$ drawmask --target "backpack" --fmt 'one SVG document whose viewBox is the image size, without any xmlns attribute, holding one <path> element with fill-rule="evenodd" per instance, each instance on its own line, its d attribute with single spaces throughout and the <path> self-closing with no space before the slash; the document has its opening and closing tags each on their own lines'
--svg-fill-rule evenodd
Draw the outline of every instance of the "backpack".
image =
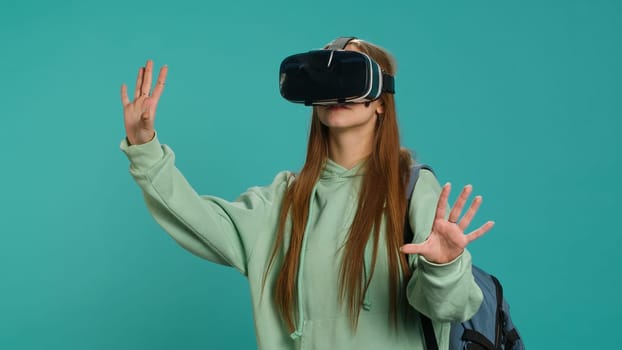
<svg viewBox="0 0 622 350">
<path fill-rule="evenodd" d="M 509 306 L 503 296 L 502 286 L 496 278 L 476 266 L 472 266 L 472 271 L 475 281 L 482 291 L 484 297 L 480 308 L 469 321 L 451 323 L 449 349 L 454 350 L 524 350 L 524 345 L 520 336 L 510 317 Z M 427 350 L 438 350 L 438 346 L 431 321 L 427 316 L 420 314 L 424 333 L 425 342 Z M 411 172 L 407 195 L 409 206 L 412 193 L 421 169 L 425 169 L 433 172 L 429 165 L 417 164 L 411 168 Z M 404 236 L 404 243 L 410 243 L 414 237 L 409 224 L 407 215 Z"/>
</svg>

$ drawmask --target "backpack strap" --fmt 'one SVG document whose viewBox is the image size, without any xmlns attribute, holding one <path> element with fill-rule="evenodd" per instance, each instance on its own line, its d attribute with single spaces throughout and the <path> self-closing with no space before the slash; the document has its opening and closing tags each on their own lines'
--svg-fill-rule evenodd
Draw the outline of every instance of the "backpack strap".
<svg viewBox="0 0 622 350">
<path fill-rule="evenodd" d="M 426 350 L 438 350 L 438 345 L 431 320 L 426 315 L 419 313 L 422 325 L 424 335 Z M 406 190 L 407 202 L 407 212 L 410 207 L 412 194 L 420 173 L 421 168 L 434 172 L 430 166 L 423 164 L 417 164 L 412 166 L 409 178 L 409 182 Z M 414 237 L 414 234 L 410 226 L 409 217 L 407 213 L 405 220 L 404 231 L 404 243 L 410 243 Z"/>
<path fill-rule="evenodd" d="M 490 276 L 495 286 L 496 292 L 496 302 L 497 300 L 495 327 L 495 346 L 500 348 L 502 341 L 503 334 L 504 332 L 503 325 L 505 321 L 505 315 L 503 309 L 503 289 L 500 283 L 497 278 L 490 274 Z"/>
<path fill-rule="evenodd" d="M 410 243 L 414 237 L 414 234 L 410 226 L 408 214 L 408 208 L 410 208 L 412 198 L 412 194 L 420 173 L 420 169 L 425 169 L 429 171 L 433 172 L 432 168 L 425 164 L 416 164 L 410 168 L 411 170 L 409 178 L 409 182 L 406 190 L 407 204 L 407 215 L 405 216 L 404 235 L 404 243 Z"/>
<path fill-rule="evenodd" d="M 490 276 L 494 283 L 496 288 L 497 302 L 497 317 L 495 330 L 496 336 L 495 340 L 498 347 L 504 346 L 503 349 L 512 349 L 514 345 L 520 338 L 518 332 L 515 327 L 508 331 L 506 329 L 506 324 L 508 316 L 504 310 L 503 305 L 504 298 L 503 295 L 503 289 L 501 284 L 495 276 L 491 275 Z"/>
<path fill-rule="evenodd" d="M 494 350 L 499 349 L 483 335 L 479 332 L 468 329 L 465 329 L 461 339 L 468 342 L 471 342 L 471 345 L 469 346 L 469 350 Z"/>
<path fill-rule="evenodd" d="M 426 349 L 429 350 L 438 350 L 438 346 L 435 335 L 432 323 L 430 319 L 426 315 L 419 313 L 423 329 Z"/>
<path fill-rule="evenodd" d="M 514 328 L 506 334 L 505 345 L 504 349 L 512 349 L 514 345 L 520 338 L 520 337 L 516 329 L 517 328 Z"/>
</svg>

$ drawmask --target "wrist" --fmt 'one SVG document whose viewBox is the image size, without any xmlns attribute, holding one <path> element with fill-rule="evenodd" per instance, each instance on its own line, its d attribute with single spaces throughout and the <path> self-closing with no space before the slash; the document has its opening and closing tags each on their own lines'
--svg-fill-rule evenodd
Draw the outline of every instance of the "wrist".
<svg viewBox="0 0 622 350">
<path fill-rule="evenodd" d="M 153 131 L 150 137 L 147 137 L 141 140 L 130 138 L 129 136 L 126 136 L 126 139 L 128 146 L 135 146 L 145 144 L 150 142 L 154 140 L 156 134 L 155 131 Z"/>
</svg>

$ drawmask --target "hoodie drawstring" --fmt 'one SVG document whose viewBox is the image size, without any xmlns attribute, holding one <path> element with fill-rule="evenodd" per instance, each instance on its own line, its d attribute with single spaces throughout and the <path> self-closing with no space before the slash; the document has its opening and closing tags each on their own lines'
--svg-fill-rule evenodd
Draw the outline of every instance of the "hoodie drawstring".
<svg viewBox="0 0 622 350">
<path fill-rule="evenodd" d="M 307 235 L 312 219 L 313 200 L 315 196 L 317 184 L 313 188 L 310 198 L 309 203 L 309 207 L 307 220 L 303 234 L 302 240 L 302 244 L 299 264 L 297 274 L 297 293 L 298 315 L 298 320 L 295 331 L 289 335 L 290 337 L 295 340 L 299 338 L 303 335 L 304 311 L 303 310 L 303 290 L 302 288 L 303 280 L 302 276 L 305 258 L 305 254 L 307 241 Z"/>
<path fill-rule="evenodd" d="M 369 278 L 370 278 L 369 274 L 371 271 L 371 256 L 372 252 L 371 251 L 372 239 L 369 239 L 365 247 L 364 256 L 364 285 L 366 286 L 370 283 Z M 367 287 L 364 291 L 363 306 L 362 304 L 363 309 L 367 311 L 371 310 L 372 305 L 367 292 Z"/>
</svg>

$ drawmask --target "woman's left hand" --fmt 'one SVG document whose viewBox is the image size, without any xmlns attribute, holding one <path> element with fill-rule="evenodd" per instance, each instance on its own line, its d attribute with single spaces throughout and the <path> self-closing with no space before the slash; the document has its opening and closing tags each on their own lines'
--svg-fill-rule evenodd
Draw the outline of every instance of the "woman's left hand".
<svg viewBox="0 0 622 350">
<path fill-rule="evenodd" d="M 464 232 L 470 224 L 478 209 L 482 201 L 482 196 L 476 196 L 464 216 L 460 218 L 461 213 L 466 202 L 472 191 L 472 186 L 469 185 L 465 186 L 450 213 L 448 218 L 445 220 L 446 210 L 451 186 L 448 182 L 443 188 L 437 204 L 437 208 L 431 232 L 427 240 L 419 244 L 406 244 L 400 248 L 403 254 L 418 254 L 422 256 L 430 262 L 438 264 L 444 264 L 452 261 L 460 255 L 468 244 L 480 237 L 492 228 L 494 224 L 494 221 L 489 221 L 477 229 L 465 235 Z"/>
</svg>

